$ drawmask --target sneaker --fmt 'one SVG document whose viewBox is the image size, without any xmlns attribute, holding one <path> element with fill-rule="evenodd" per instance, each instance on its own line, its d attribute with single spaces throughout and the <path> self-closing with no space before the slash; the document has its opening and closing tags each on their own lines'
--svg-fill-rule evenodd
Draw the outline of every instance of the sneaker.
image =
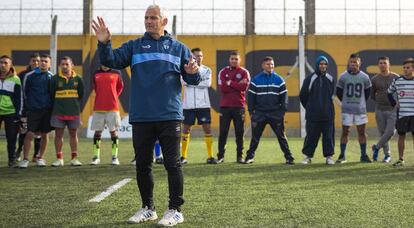
<svg viewBox="0 0 414 228">
<path fill-rule="evenodd" d="M 363 163 L 372 163 L 371 159 L 366 155 L 362 155 L 360 158 L 360 162 Z"/>
<path fill-rule="evenodd" d="M 12 162 L 8 162 L 8 167 L 11 168 L 18 168 L 19 166 L 17 162 L 15 161 L 10 161 Z"/>
<path fill-rule="evenodd" d="M 304 157 L 306 158 L 300 163 L 307 165 L 305 164 L 311 164 L 312 162 L 312 158 L 308 157 Z"/>
<path fill-rule="evenodd" d="M 161 157 L 156 158 L 155 163 L 158 164 L 164 164 L 164 162 L 163 157 L 159 156 Z"/>
<path fill-rule="evenodd" d="M 288 160 L 287 158 L 285 164 L 290 165 L 294 165 L 295 163 L 293 158 L 289 158 Z"/>
<path fill-rule="evenodd" d="M 245 164 L 245 160 L 241 157 L 239 157 L 236 159 L 236 163 L 243 164 Z"/>
<path fill-rule="evenodd" d="M 120 165 L 119 159 L 116 157 L 112 157 L 112 162 L 110 163 L 114 166 L 116 166 Z"/>
<path fill-rule="evenodd" d="M 144 207 L 146 208 L 142 208 L 131 217 L 129 218 L 127 222 L 131 224 L 140 223 L 148 221 L 156 220 L 158 217 L 156 211 L 151 209 L 148 209 L 148 207 Z"/>
<path fill-rule="evenodd" d="M 75 158 L 76 159 L 72 159 L 70 163 L 71 166 L 81 166 L 82 164 L 79 160 Z"/>
<path fill-rule="evenodd" d="M 184 218 L 182 214 L 176 210 L 170 209 L 165 212 L 162 219 L 158 222 L 158 226 L 168 226 L 168 227 L 177 225 L 178 224 L 184 222 Z"/>
<path fill-rule="evenodd" d="M 331 158 L 333 157 L 329 156 L 327 157 L 326 158 L 326 164 L 329 165 L 334 165 L 335 163 L 335 161 Z"/>
<path fill-rule="evenodd" d="M 100 164 L 100 158 L 96 156 L 95 155 L 92 159 L 92 160 L 90 164 L 90 165 L 94 165 L 95 166 L 99 164 Z"/>
<path fill-rule="evenodd" d="M 180 157 L 180 161 L 182 165 L 183 163 L 183 165 L 188 163 L 188 160 L 186 158 L 182 157 Z"/>
<path fill-rule="evenodd" d="M 386 163 L 390 163 L 392 159 L 390 155 L 385 155 L 387 156 L 384 156 L 383 162 Z"/>
<path fill-rule="evenodd" d="M 392 165 L 395 167 L 403 167 L 405 163 L 404 160 L 400 160 L 402 159 L 399 160 L 395 163 Z"/>
<path fill-rule="evenodd" d="M 377 162 L 378 161 L 379 147 L 378 149 L 377 145 L 373 144 L 375 145 L 372 145 L 373 159 L 374 162 Z"/>
<path fill-rule="evenodd" d="M 43 159 L 37 159 L 36 162 L 37 167 L 46 167 L 46 161 Z"/>
<path fill-rule="evenodd" d="M 213 157 L 207 159 L 207 164 L 217 164 L 217 160 Z"/>
<path fill-rule="evenodd" d="M 244 161 L 244 164 L 250 164 L 254 162 L 254 158 L 247 157 Z"/>
<path fill-rule="evenodd" d="M 57 167 L 64 166 L 64 162 L 63 159 L 58 159 L 50 165 L 53 167 Z"/>
<path fill-rule="evenodd" d="M 134 159 L 130 161 L 130 165 L 136 166 L 136 160 Z"/>
<path fill-rule="evenodd" d="M 224 163 L 224 157 L 219 157 L 218 155 L 217 160 L 217 164 Z"/>
<path fill-rule="evenodd" d="M 27 168 L 29 164 L 29 160 L 21 160 L 23 161 L 19 162 L 19 166 L 18 164 L 19 168 Z"/>
<path fill-rule="evenodd" d="M 338 164 L 343 164 L 347 162 L 346 158 L 344 157 L 346 156 L 339 156 L 339 157 L 336 162 Z"/>
</svg>

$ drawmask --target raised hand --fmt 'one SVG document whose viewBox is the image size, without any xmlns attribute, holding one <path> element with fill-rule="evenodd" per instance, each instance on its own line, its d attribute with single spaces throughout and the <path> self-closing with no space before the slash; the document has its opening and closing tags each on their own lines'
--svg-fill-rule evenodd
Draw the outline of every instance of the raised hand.
<svg viewBox="0 0 414 228">
<path fill-rule="evenodd" d="M 191 55 L 189 62 L 189 63 L 184 65 L 184 68 L 187 74 L 195 74 L 199 71 L 199 67 L 198 65 L 192 56 Z"/>
<path fill-rule="evenodd" d="M 111 38 L 111 34 L 102 17 L 97 16 L 97 21 L 93 20 L 92 21 L 92 28 L 94 31 L 99 42 L 106 44 L 110 39 Z"/>
</svg>

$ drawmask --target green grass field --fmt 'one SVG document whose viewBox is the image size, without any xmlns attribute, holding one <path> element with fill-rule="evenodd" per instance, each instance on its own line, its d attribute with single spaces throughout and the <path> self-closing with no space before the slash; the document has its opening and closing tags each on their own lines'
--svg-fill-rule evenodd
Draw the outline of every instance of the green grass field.
<svg viewBox="0 0 414 228">
<path fill-rule="evenodd" d="M 254 164 L 248 165 L 236 164 L 234 139 L 229 139 L 225 163 L 218 165 L 205 165 L 206 155 L 203 139 L 191 139 L 188 164 L 184 166 L 185 180 L 185 195 L 186 202 L 183 207 L 185 222 L 178 227 L 414 227 L 414 159 L 411 141 L 407 143 L 406 167 L 402 168 L 393 168 L 389 163 L 359 164 L 359 144 L 354 140 L 348 144 L 348 164 L 329 166 L 325 165 L 319 147 L 312 165 L 286 166 L 281 152 L 275 140 L 267 138 L 261 141 Z M 0 157 L 0 227 L 154 227 L 157 222 L 151 222 L 141 225 L 127 225 L 126 220 L 137 211 L 141 204 L 136 184 L 134 167 L 128 164 L 133 155 L 131 140 L 122 140 L 120 146 L 120 155 L 121 167 L 110 167 L 110 141 L 103 141 L 102 164 L 96 167 L 85 165 L 81 167 L 37 168 L 32 165 L 26 170 L 7 168 L 5 140 L 0 140 L 0 147 L 4 149 Z M 154 170 L 155 182 L 155 202 L 159 216 L 162 215 L 167 206 L 168 191 L 165 171 L 162 166 L 155 165 Z M 100 203 L 90 203 L 89 200 L 120 180 L 130 177 L 134 179 Z M 89 163 L 91 156 L 91 141 L 83 138 L 80 143 L 80 160 L 85 164 Z M 290 145 L 298 164 L 303 158 L 301 151 L 303 139 L 290 138 Z M 46 158 L 49 164 L 54 161 L 55 157 L 50 142 Z M 65 140 L 65 160 L 68 164 L 70 157 Z M 391 144 L 395 161 L 397 153 L 395 140 Z M 247 138 L 244 146 L 248 146 Z"/>
</svg>

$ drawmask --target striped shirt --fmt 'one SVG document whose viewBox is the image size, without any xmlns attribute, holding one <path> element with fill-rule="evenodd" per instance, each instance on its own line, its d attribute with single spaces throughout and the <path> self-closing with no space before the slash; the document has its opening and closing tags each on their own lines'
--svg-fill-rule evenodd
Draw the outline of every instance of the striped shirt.
<svg viewBox="0 0 414 228">
<path fill-rule="evenodd" d="M 395 79 L 391 84 L 388 90 L 388 94 L 390 94 L 394 95 L 399 103 L 400 106 L 398 112 L 398 117 L 400 118 L 408 116 L 414 116 L 414 77 L 412 78 L 406 78 L 405 76 L 401 76 L 401 77 Z"/>
</svg>

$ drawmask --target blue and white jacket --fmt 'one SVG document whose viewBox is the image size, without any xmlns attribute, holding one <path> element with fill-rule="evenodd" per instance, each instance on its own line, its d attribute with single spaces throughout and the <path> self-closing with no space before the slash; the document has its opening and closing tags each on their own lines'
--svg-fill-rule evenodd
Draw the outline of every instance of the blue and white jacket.
<svg viewBox="0 0 414 228">
<path fill-rule="evenodd" d="M 249 86 L 247 99 L 248 105 L 248 110 L 252 116 L 257 115 L 265 115 L 271 118 L 275 118 L 279 119 L 283 118 L 286 111 L 287 111 L 288 97 L 285 81 L 277 74 L 273 72 L 270 74 L 265 72 L 261 72 L 252 79 Z"/>
<path fill-rule="evenodd" d="M 111 41 L 105 44 L 99 42 L 98 45 L 99 54 L 101 63 L 109 68 L 120 69 L 130 66 L 131 70 L 131 84 L 129 122 L 151 122 L 158 121 L 179 120 L 183 120 L 181 93 L 181 86 L 180 75 L 187 84 L 196 85 L 200 82 L 201 78 L 199 73 L 192 75 L 188 75 L 184 69 L 184 65 L 189 62 L 190 54 L 190 50 L 182 43 L 174 39 L 165 31 L 164 35 L 158 40 L 153 39 L 147 32 L 143 37 L 135 40 L 131 40 L 125 43 L 119 49 L 112 49 Z"/>
<path fill-rule="evenodd" d="M 24 106 L 23 115 L 25 116 L 27 112 L 38 111 L 48 109 L 50 109 L 52 106 L 50 91 L 50 82 L 53 75 L 50 71 L 42 72 L 38 67 L 36 69 L 28 73 L 24 76 L 23 83 L 23 88 Z"/>
</svg>

